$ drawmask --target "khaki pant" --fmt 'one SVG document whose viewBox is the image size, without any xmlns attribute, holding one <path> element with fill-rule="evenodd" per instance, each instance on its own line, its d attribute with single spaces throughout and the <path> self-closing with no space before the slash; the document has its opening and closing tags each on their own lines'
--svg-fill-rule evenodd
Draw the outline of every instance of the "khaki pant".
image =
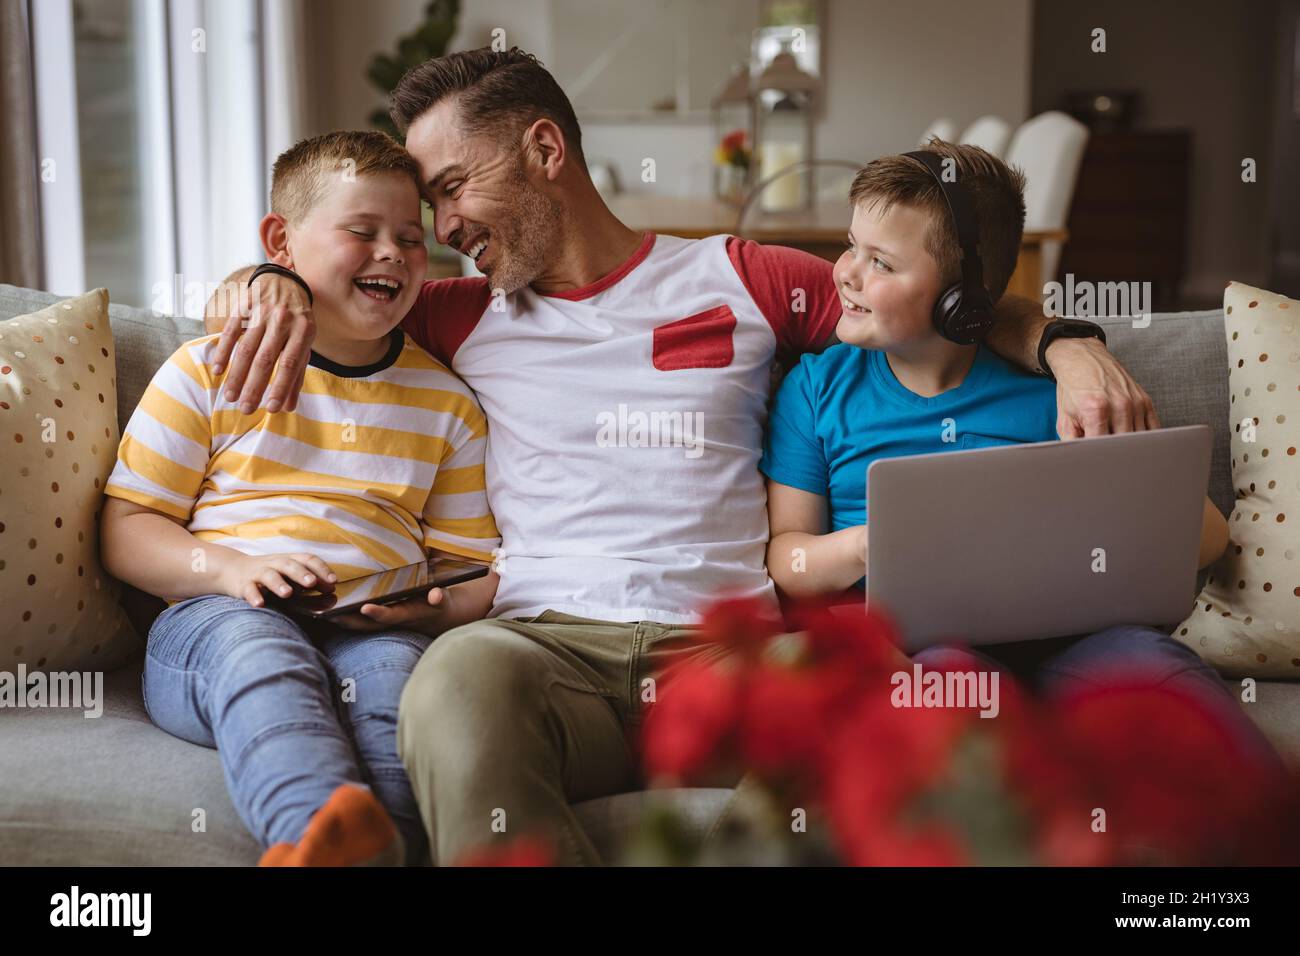
<svg viewBox="0 0 1300 956">
<path fill-rule="evenodd" d="M 551 839 L 561 864 L 598 864 L 602 861 L 569 807 L 573 803 L 643 787 L 637 743 L 643 712 L 642 694 L 660 692 L 684 662 L 717 659 L 725 648 L 699 642 L 697 628 L 648 622 L 630 623 L 599 621 L 548 611 L 534 618 L 483 620 L 449 631 L 435 640 L 418 664 L 402 694 L 397 743 L 421 811 L 434 863 L 449 864 L 468 850 L 530 834 Z"/>
</svg>

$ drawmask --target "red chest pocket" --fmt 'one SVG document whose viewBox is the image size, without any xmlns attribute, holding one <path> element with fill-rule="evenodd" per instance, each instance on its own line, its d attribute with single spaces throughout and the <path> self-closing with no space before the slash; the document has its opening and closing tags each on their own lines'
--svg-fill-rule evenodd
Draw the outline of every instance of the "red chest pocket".
<svg viewBox="0 0 1300 956">
<path fill-rule="evenodd" d="M 737 321 L 729 306 L 722 305 L 655 328 L 653 332 L 652 360 L 656 370 L 667 371 L 694 368 L 719 368 L 729 366 L 734 358 L 733 334 Z"/>
</svg>

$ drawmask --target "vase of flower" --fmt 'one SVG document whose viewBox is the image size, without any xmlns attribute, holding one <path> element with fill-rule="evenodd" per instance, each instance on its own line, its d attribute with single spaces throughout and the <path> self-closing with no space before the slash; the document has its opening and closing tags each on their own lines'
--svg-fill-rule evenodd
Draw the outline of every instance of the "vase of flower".
<svg viewBox="0 0 1300 956">
<path fill-rule="evenodd" d="M 739 206 L 744 200 L 748 187 L 753 155 L 745 130 L 736 129 L 723 136 L 714 153 L 714 191 L 718 199 Z"/>
</svg>

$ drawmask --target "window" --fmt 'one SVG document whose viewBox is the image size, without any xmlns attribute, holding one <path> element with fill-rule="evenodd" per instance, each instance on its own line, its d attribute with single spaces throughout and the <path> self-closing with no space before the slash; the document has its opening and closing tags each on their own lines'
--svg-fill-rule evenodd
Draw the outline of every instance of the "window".
<svg viewBox="0 0 1300 956">
<path fill-rule="evenodd" d="M 263 62 L 264 35 L 290 32 L 302 13 L 296 1 L 263 4 L 256 0 L 42 0 L 31 2 L 39 142 L 42 171 L 41 218 L 48 288 L 62 295 L 107 286 L 112 301 L 198 317 L 212 287 L 233 270 L 262 258 L 256 227 L 266 208 L 269 179 L 268 138 L 274 138 L 277 151 L 293 140 L 294 105 L 278 101 L 297 90 L 283 75 L 297 72 L 291 56 Z M 278 128 L 268 137 L 268 115 Z"/>
</svg>

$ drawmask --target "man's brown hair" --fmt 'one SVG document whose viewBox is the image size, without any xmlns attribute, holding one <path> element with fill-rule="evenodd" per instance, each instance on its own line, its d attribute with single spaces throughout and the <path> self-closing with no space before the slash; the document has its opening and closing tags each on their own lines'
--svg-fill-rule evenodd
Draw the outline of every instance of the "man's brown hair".
<svg viewBox="0 0 1300 956">
<path fill-rule="evenodd" d="M 271 209 L 293 224 L 300 223 L 319 202 L 331 177 L 337 176 L 348 182 L 351 178 L 390 172 L 406 175 L 413 181 L 418 195 L 423 195 L 418 165 L 412 156 L 389 135 L 376 131 L 337 131 L 302 140 L 281 154 L 276 160 L 272 168 Z"/>
<path fill-rule="evenodd" d="M 978 240 L 985 287 L 994 303 L 1002 296 L 1014 271 L 1023 232 L 1025 214 L 1023 173 L 977 146 L 952 144 L 933 137 L 922 149 L 951 160 L 955 178 L 969 196 L 978 222 Z M 955 226 L 940 187 L 927 167 L 916 159 L 902 155 L 891 155 L 871 161 L 858 172 L 850 190 L 850 203 L 885 212 L 896 203 L 919 209 L 930 217 L 924 245 L 938 265 L 944 288 L 960 279 L 961 251 Z"/>
<path fill-rule="evenodd" d="M 407 72 L 390 95 L 390 117 L 403 135 L 420 116 L 449 96 L 456 96 L 458 120 L 466 134 L 492 136 L 501 146 L 516 142 L 522 130 L 540 118 L 548 118 L 562 130 L 566 144 L 581 165 L 586 166 L 582 155 L 580 126 L 567 95 L 535 56 L 515 47 L 500 52 L 488 47 L 433 58 Z"/>
</svg>

